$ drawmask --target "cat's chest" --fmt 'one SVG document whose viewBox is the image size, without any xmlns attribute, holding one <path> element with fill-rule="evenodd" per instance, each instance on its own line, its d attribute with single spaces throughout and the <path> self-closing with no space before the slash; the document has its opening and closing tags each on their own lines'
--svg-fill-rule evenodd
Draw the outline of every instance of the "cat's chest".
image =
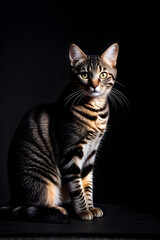
<svg viewBox="0 0 160 240">
<path fill-rule="evenodd" d="M 95 156 L 98 148 L 101 141 L 102 136 L 97 135 L 97 136 L 93 138 L 95 139 L 89 140 L 85 139 L 84 142 L 83 146 L 82 144 L 83 157 L 82 159 L 78 161 L 78 165 L 80 168 L 80 169 L 85 165 L 91 164 L 92 163 L 93 165 L 95 157 Z"/>
<path fill-rule="evenodd" d="M 86 144 L 83 145 L 83 150 L 84 158 L 86 159 L 92 152 L 93 151 L 97 151 L 99 144 L 101 140 L 101 137 L 98 136 L 96 137 L 92 140 L 88 140 Z"/>
<path fill-rule="evenodd" d="M 77 122 L 78 129 L 81 128 L 86 130 L 88 134 L 88 139 L 90 139 L 90 133 L 93 133 L 91 139 L 95 138 L 96 135 L 104 133 L 106 129 L 109 115 L 109 110 L 107 105 L 104 109 L 97 111 L 94 108 L 93 110 L 85 109 L 85 107 L 79 106 L 74 106 L 72 109 L 73 119 L 74 117 L 75 122 Z"/>
</svg>

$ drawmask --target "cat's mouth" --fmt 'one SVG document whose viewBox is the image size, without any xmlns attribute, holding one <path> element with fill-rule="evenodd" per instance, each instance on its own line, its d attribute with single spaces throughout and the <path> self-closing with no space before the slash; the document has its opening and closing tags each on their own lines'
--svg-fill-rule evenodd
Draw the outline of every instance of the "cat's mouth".
<svg viewBox="0 0 160 240">
<path fill-rule="evenodd" d="M 88 94 L 89 96 L 96 97 L 101 95 L 102 94 L 104 93 L 101 91 L 99 86 L 95 88 L 91 87 L 89 87 Z"/>
</svg>

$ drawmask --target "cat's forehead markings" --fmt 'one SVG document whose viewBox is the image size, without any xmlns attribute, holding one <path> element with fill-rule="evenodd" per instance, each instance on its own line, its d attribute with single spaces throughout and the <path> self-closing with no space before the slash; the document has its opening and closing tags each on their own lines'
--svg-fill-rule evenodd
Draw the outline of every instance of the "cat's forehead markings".
<svg viewBox="0 0 160 240">
<path fill-rule="evenodd" d="M 99 73 L 103 71 L 107 70 L 106 66 L 105 66 L 102 64 L 101 63 L 98 58 L 97 58 L 94 56 L 90 57 L 89 56 L 89 60 L 88 62 L 84 62 L 83 65 L 80 66 L 80 71 L 94 72 L 98 72 Z"/>
<path fill-rule="evenodd" d="M 96 71 L 97 69 L 97 64 L 98 64 L 96 56 L 91 56 L 89 60 L 88 67 L 88 71 Z"/>
<path fill-rule="evenodd" d="M 83 66 L 80 68 L 80 72 L 86 71 L 87 73 L 88 69 L 87 71 L 87 66 Z"/>
<path fill-rule="evenodd" d="M 88 72 L 92 71 L 92 67 L 91 63 L 89 64 L 87 70 L 88 68 Z"/>
<path fill-rule="evenodd" d="M 102 71 L 102 67 L 99 63 L 98 61 L 97 65 L 97 69 L 99 73 L 100 72 Z"/>
</svg>

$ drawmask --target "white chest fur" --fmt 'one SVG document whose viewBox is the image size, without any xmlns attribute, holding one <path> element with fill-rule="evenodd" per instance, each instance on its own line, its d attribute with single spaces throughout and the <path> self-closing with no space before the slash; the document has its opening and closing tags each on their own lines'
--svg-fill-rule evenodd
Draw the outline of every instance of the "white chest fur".
<svg viewBox="0 0 160 240">
<path fill-rule="evenodd" d="M 101 138 L 98 134 L 94 139 L 90 140 L 87 140 L 87 143 L 83 145 L 83 158 L 81 159 L 77 159 L 76 163 L 79 167 L 81 170 L 84 165 L 92 164 L 94 163 L 95 155 L 94 153 L 93 156 L 91 156 L 93 152 L 97 153 L 96 152 L 100 143 L 102 136 Z"/>
</svg>

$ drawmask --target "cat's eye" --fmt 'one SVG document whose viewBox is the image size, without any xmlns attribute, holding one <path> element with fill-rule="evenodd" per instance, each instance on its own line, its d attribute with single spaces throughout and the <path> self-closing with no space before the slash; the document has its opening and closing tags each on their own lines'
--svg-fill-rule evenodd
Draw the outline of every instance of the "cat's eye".
<svg viewBox="0 0 160 240">
<path fill-rule="evenodd" d="M 107 72 L 104 72 L 100 73 L 99 77 L 102 79 L 106 79 L 108 75 L 108 73 Z"/>
<path fill-rule="evenodd" d="M 80 75 L 83 79 L 88 79 L 89 77 L 89 73 L 85 72 L 81 72 Z"/>
</svg>

